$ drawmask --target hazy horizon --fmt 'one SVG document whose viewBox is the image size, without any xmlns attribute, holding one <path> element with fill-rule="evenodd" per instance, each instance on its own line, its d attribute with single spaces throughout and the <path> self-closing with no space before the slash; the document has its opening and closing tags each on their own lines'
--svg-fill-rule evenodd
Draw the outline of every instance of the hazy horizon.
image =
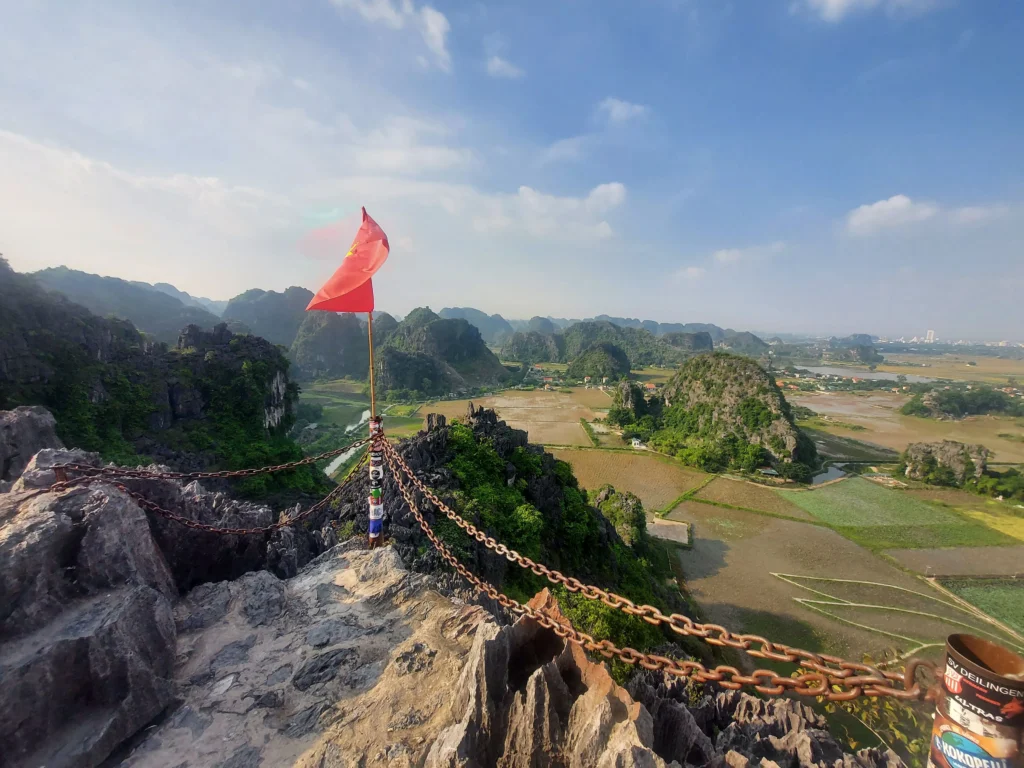
<svg viewBox="0 0 1024 768">
<path fill-rule="evenodd" d="M 92 3 L 72 5 L 14 0 L 0 33 L 0 249 L 19 272 L 61 265 L 93 273 L 173 285 L 194 295 L 226 300 L 250 288 L 320 287 L 343 254 L 305 254 L 298 245 L 308 230 L 331 223 L 353 234 L 363 204 L 389 234 L 393 253 L 375 281 L 378 305 L 404 315 L 415 306 L 470 306 L 509 318 L 614 316 L 818 335 L 876 334 L 1020 341 L 1024 322 L 1024 156 L 1019 135 L 1024 107 L 1012 94 L 1023 63 L 1024 7 L 949 0 L 772 0 L 745 4 L 697 0 L 646 0 L 637 4 L 461 3 L 443 0 L 314 0 L 308 4 Z"/>
</svg>

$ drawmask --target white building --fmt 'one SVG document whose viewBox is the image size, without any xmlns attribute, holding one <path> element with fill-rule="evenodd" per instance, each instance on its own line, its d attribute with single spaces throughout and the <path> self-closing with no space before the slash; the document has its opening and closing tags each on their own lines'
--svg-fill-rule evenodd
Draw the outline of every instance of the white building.
<svg viewBox="0 0 1024 768">
<path fill-rule="evenodd" d="M 935 343 L 936 339 L 934 330 L 929 329 L 926 334 L 925 343 L 931 344 Z"/>
</svg>

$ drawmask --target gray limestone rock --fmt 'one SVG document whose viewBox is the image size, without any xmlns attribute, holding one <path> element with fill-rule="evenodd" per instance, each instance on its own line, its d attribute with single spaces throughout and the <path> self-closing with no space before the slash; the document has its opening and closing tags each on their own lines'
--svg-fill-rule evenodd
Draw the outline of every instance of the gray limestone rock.
<svg viewBox="0 0 1024 768">
<path fill-rule="evenodd" d="M 341 648 L 319 654 L 310 659 L 297 670 L 292 681 L 294 687 L 303 692 L 312 686 L 333 680 L 338 675 L 340 670 L 358 663 L 358 654 L 355 650 L 347 648 Z"/>
<path fill-rule="evenodd" d="M 250 625 L 255 627 L 267 623 L 281 613 L 285 604 L 284 585 L 277 577 L 267 571 L 256 571 L 243 576 L 235 583 L 244 593 L 243 611 Z"/>
<path fill-rule="evenodd" d="M 43 406 L 22 406 L 9 411 L 0 411 L 0 481 L 14 482 L 19 478 L 32 457 L 39 451 L 45 448 L 64 448 L 56 433 L 56 422 L 52 414 Z"/>
<path fill-rule="evenodd" d="M 119 590 L 79 602 L 48 625 L 0 651 L 0 677 L 4 682 L 4 694 L 0 699 L 0 752 L 12 766 L 47 766 L 57 768 L 97 765 L 125 740 L 142 728 L 170 702 L 172 694 L 170 678 L 174 665 L 175 630 L 171 609 L 165 597 L 147 586 Z"/>
</svg>

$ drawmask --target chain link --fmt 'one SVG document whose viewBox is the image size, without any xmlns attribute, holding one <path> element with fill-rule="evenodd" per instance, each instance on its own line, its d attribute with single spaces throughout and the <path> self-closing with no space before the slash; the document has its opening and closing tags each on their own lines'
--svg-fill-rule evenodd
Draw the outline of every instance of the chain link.
<svg viewBox="0 0 1024 768">
<path fill-rule="evenodd" d="M 615 656 L 630 664 L 639 663 L 647 669 L 661 669 L 672 674 L 692 676 L 701 681 L 713 681 L 727 688 L 737 689 L 748 684 L 763 694 L 780 694 L 787 690 L 803 695 L 824 697 L 831 701 L 843 701 L 863 696 L 886 696 L 907 700 L 919 700 L 928 697 L 928 691 L 916 679 L 916 671 L 924 666 L 934 672 L 934 664 L 914 659 L 903 673 L 881 670 L 873 666 L 776 643 L 758 635 L 733 633 L 721 625 L 696 622 L 681 614 L 666 615 L 654 606 L 636 604 L 628 598 L 582 582 L 524 556 L 493 539 L 453 511 L 417 477 L 390 443 L 381 439 L 380 446 L 410 510 L 443 558 L 478 589 L 511 610 L 529 615 L 561 636 L 608 657 Z M 618 649 L 607 640 L 597 644 L 589 636 L 574 631 L 576 640 L 542 620 L 544 615 L 512 600 L 478 579 L 456 560 L 432 532 L 415 506 L 401 474 L 436 507 L 474 539 L 510 561 L 555 584 L 655 625 L 665 625 L 679 635 L 697 637 L 712 645 L 742 650 L 755 658 L 798 664 L 810 672 L 794 678 L 780 677 L 770 670 L 757 670 L 750 675 L 743 675 L 733 667 L 720 666 L 710 670 L 696 662 L 677 662 L 667 658 L 642 654 L 632 649 Z"/>
<path fill-rule="evenodd" d="M 266 534 L 298 523 L 323 509 L 336 499 L 358 474 L 357 470 L 368 460 L 370 452 L 366 451 L 344 480 L 323 499 L 292 517 L 283 519 L 270 525 L 254 528 L 240 528 L 222 527 L 200 522 L 168 510 L 128 487 L 124 483 L 107 479 L 105 475 L 88 475 L 58 483 L 51 487 L 50 492 L 59 492 L 75 487 L 101 483 L 111 485 L 130 497 L 142 508 L 190 529 L 222 535 L 249 535 Z M 138 476 L 130 474 L 131 479 Z M 152 478 L 152 474 L 143 477 Z"/>
<path fill-rule="evenodd" d="M 343 447 L 314 456 L 278 465 L 244 469 L 186 473 L 167 471 L 158 471 L 110 466 L 100 467 L 78 463 L 57 464 L 52 467 L 60 480 L 66 477 L 68 471 L 87 476 L 97 476 L 124 478 L 175 480 L 221 479 L 249 477 L 293 469 L 336 457 L 370 442 L 370 438 L 363 438 Z"/>
</svg>

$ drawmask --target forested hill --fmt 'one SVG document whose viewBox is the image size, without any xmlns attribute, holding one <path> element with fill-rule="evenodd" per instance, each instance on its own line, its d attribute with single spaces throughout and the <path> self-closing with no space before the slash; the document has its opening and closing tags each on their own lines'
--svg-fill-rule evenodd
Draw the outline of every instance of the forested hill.
<svg viewBox="0 0 1024 768">
<path fill-rule="evenodd" d="M 307 313 L 290 348 L 290 356 L 296 368 L 296 375 L 303 379 L 350 377 L 360 379 L 366 378 L 369 367 L 369 358 L 366 327 L 362 319 L 351 313 L 339 314 L 331 312 L 313 311 Z M 375 343 L 381 344 L 397 326 L 397 322 L 389 315 L 382 313 L 375 318 Z"/>
<path fill-rule="evenodd" d="M 230 300 L 223 314 L 224 321 L 235 320 L 246 325 L 253 333 L 279 345 L 290 347 L 294 341 L 298 331 L 306 316 L 306 308 L 313 297 L 313 293 L 307 289 L 293 286 L 282 292 L 251 289 Z"/>
<path fill-rule="evenodd" d="M 637 385 L 626 382 L 620 384 L 607 420 L 624 427 L 625 437 L 638 437 L 662 451 L 708 471 L 740 470 L 749 471 L 771 464 L 782 476 L 800 480 L 807 480 L 818 463 L 815 445 L 796 425 L 789 405 L 771 376 L 752 359 L 732 354 L 717 352 L 698 355 L 688 360 L 664 387 L 662 397 L 648 402 Z"/>
<path fill-rule="evenodd" d="M 508 378 L 509 372 L 486 346 L 478 329 L 465 319 L 443 319 L 428 308 L 416 308 L 388 336 L 380 348 L 378 359 L 378 385 L 382 391 L 390 391 L 397 397 L 403 393 L 429 395 L 465 391 L 497 385 Z"/>
<path fill-rule="evenodd" d="M 0 258 L 0 411 L 23 405 L 45 405 L 56 416 L 58 433 L 67 445 L 101 453 L 106 459 L 134 465 L 154 460 L 182 469 L 233 468 L 279 463 L 303 457 L 300 449 L 284 436 L 291 423 L 298 390 L 288 379 L 288 362 L 278 348 L 258 336 L 234 335 L 223 324 L 210 333 L 192 325 L 183 331 L 173 347 L 148 340 L 127 320 L 102 318 L 57 293 L 47 291 L 33 276 L 17 274 Z M 251 480 L 238 490 L 260 494 L 285 489 L 318 492 L 325 481 L 318 472 L 305 468 Z"/>
<path fill-rule="evenodd" d="M 452 308 L 443 308 L 438 314 L 443 319 L 463 319 L 469 322 L 477 328 L 485 342 L 489 344 L 500 344 L 515 331 L 513 327 L 499 314 L 488 315 L 480 310 L 468 307 L 456 307 Z"/>
<path fill-rule="evenodd" d="M 191 324 L 210 330 L 222 320 L 214 314 L 198 306 L 187 305 L 180 300 L 148 284 L 132 282 L 113 277 L 105 277 L 63 267 L 43 269 L 33 274 L 38 283 L 49 290 L 56 291 L 100 317 L 113 317 L 129 320 L 138 329 L 161 341 L 173 344 L 182 328 Z"/>
<path fill-rule="evenodd" d="M 547 334 L 537 331 L 516 333 L 502 346 L 501 355 L 503 359 L 529 363 L 546 362 L 571 362 L 595 345 L 603 343 L 611 344 L 625 352 L 633 369 L 649 365 L 674 366 L 686 359 L 686 353 L 643 329 L 620 327 L 607 321 L 584 321 L 573 325 L 560 332 Z"/>
</svg>

